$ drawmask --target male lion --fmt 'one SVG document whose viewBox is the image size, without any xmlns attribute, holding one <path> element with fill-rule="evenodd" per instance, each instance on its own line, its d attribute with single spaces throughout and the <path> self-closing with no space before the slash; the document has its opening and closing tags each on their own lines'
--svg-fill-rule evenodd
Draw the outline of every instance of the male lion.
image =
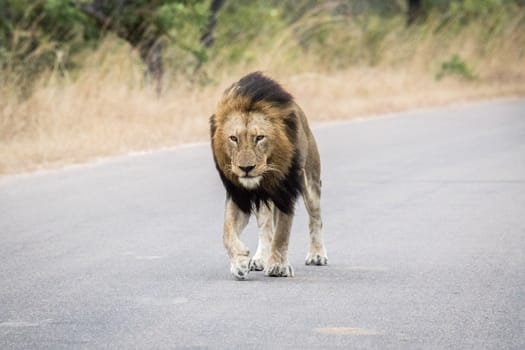
<svg viewBox="0 0 525 350">
<path fill-rule="evenodd" d="M 327 257 L 322 236 L 322 222 L 320 214 L 320 159 L 316 144 L 304 114 L 291 95 L 277 83 L 258 72 L 247 75 L 227 89 L 218 104 L 216 112 L 210 119 L 212 149 L 216 166 L 227 193 L 224 226 L 224 244 L 230 259 L 232 276 L 242 281 L 251 270 L 264 271 L 266 276 L 291 277 L 294 273 L 287 254 L 296 198 L 301 192 L 309 215 L 310 247 L 305 261 L 306 265 L 327 265 Z M 246 246 L 240 241 L 239 236 L 247 224 L 252 210 L 256 213 L 259 235 L 257 251 L 251 260 Z"/>
</svg>

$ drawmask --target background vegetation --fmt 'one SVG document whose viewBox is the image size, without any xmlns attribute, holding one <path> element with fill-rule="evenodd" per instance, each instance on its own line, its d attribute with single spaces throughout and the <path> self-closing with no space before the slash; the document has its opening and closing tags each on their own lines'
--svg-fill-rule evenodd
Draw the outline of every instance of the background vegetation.
<svg viewBox="0 0 525 350">
<path fill-rule="evenodd" d="M 0 0 L 0 173 L 18 172 L 88 160 L 96 157 L 150 149 L 207 139 L 207 119 L 223 89 L 249 71 L 262 70 L 277 78 L 292 92 L 313 121 L 331 120 L 481 98 L 525 95 L 525 0 L 428 0 L 414 1 L 346 0 L 269 0 L 263 1 L 201 0 Z"/>
</svg>

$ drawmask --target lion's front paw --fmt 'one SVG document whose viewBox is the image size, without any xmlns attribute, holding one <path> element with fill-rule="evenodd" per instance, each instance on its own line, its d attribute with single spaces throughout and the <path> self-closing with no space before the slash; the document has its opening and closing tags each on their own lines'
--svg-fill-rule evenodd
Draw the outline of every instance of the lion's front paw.
<svg viewBox="0 0 525 350">
<path fill-rule="evenodd" d="M 265 266 L 264 262 L 262 258 L 255 258 L 250 260 L 249 265 L 250 271 L 263 271 L 265 267 Z"/>
<path fill-rule="evenodd" d="M 326 254 L 313 253 L 309 253 L 306 258 L 305 260 L 305 264 L 308 265 L 315 265 L 320 266 L 327 265 L 328 261 Z"/>
<path fill-rule="evenodd" d="M 265 274 L 266 276 L 275 277 L 292 277 L 294 276 L 294 272 L 293 268 L 290 264 L 286 263 L 282 264 L 275 264 L 271 265 L 266 269 L 265 270 Z"/>
<path fill-rule="evenodd" d="M 248 258 L 244 258 L 237 259 L 231 262 L 231 265 L 230 270 L 233 277 L 238 280 L 245 280 L 250 270 L 249 262 L 250 262 Z"/>
</svg>

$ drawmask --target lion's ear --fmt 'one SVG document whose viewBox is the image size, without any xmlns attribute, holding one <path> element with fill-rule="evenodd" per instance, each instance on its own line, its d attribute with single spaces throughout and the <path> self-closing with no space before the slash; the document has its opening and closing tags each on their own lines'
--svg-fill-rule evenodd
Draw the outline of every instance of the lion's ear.
<svg viewBox="0 0 525 350">
<path fill-rule="evenodd" d="M 216 127 L 216 123 L 215 114 L 214 114 L 210 117 L 209 121 L 210 123 L 210 127 L 211 137 L 213 138 L 215 134 L 217 126 Z"/>
</svg>

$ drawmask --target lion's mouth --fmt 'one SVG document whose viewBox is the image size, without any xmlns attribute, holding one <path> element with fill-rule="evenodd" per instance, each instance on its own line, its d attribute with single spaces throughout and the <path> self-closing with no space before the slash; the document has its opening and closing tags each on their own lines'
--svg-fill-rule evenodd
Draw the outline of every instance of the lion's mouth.
<svg viewBox="0 0 525 350">
<path fill-rule="evenodd" d="M 243 186 L 248 189 L 253 189 L 258 187 L 260 182 L 262 178 L 262 176 L 251 176 L 247 175 L 245 176 L 239 177 L 239 181 L 241 184 Z"/>
</svg>

